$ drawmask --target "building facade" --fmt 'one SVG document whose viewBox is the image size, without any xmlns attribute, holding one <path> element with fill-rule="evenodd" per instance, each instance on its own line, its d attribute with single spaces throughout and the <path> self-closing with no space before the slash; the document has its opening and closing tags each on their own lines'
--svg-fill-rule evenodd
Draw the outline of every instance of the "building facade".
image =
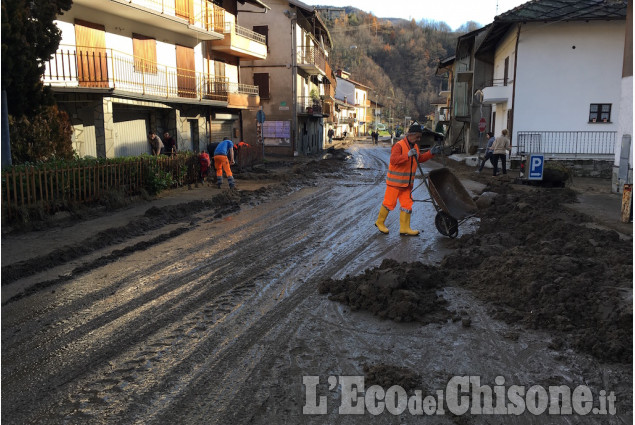
<svg viewBox="0 0 635 425">
<path fill-rule="evenodd" d="M 484 38 L 475 51 L 475 58 L 494 64 L 490 75 L 480 92 L 482 104 L 492 106 L 488 120 L 497 135 L 504 127 L 510 131 L 512 143 L 512 155 L 517 156 L 527 153 L 542 153 L 552 159 L 599 161 L 612 164 L 619 144 L 618 131 L 623 121 L 632 122 L 632 111 L 629 117 L 621 117 L 622 79 L 625 47 L 626 7 L 625 2 L 603 2 L 590 5 L 571 0 L 560 0 L 554 3 L 530 2 L 497 17 L 488 27 Z"/>
<path fill-rule="evenodd" d="M 238 11 L 241 22 L 266 36 L 268 55 L 266 60 L 241 62 L 241 74 L 258 86 L 265 123 L 258 123 L 256 110 L 245 112 L 243 123 L 246 134 L 263 138 L 265 153 L 284 156 L 305 155 L 322 151 L 327 140 L 328 122 L 332 120 L 334 105 L 335 79 L 328 61 L 329 52 L 332 46 L 331 38 L 326 27 L 313 7 L 296 0 L 273 0 L 266 3 L 272 9 L 265 14 L 259 13 L 256 6 L 251 5 Z"/>
<path fill-rule="evenodd" d="M 151 153 L 147 132 L 154 131 L 161 136 L 167 131 L 176 139 L 179 150 L 201 151 L 210 142 L 228 137 L 235 141 L 242 140 L 241 111 L 259 108 L 258 87 L 242 83 L 239 65 L 242 59 L 264 59 L 267 55 L 264 37 L 238 25 L 236 17 L 239 4 L 249 3 L 265 11 L 268 7 L 257 0 L 220 0 L 216 1 L 200 0 L 75 0 L 71 10 L 59 16 L 56 23 L 63 34 L 59 49 L 47 64 L 43 81 L 53 89 L 59 106 L 68 112 L 73 128 L 73 145 L 79 156 L 114 157 Z"/>
</svg>

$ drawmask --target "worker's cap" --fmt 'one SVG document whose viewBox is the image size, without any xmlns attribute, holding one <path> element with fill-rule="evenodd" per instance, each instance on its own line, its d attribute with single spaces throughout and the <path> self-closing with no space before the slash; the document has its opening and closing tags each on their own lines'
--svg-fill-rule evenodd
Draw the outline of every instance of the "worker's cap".
<svg viewBox="0 0 635 425">
<path fill-rule="evenodd" d="M 415 123 L 410 126 L 408 130 L 408 133 L 423 133 L 422 128 L 420 124 Z"/>
</svg>

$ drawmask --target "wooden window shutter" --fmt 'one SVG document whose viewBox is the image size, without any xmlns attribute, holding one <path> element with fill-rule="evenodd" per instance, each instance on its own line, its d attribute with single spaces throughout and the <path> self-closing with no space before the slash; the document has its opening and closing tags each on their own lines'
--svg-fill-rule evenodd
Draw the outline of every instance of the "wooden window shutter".
<svg viewBox="0 0 635 425">
<path fill-rule="evenodd" d="M 133 43 L 134 67 L 135 71 L 156 74 L 157 72 L 157 62 L 156 39 L 138 34 L 132 33 Z"/>
<path fill-rule="evenodd" d="M 109 52 L 106 50 L 105 33 L 105 26 L 102 25 L 75 19 L 75 32 L 77 51 L 76 55 L 78 79 L 81 86 L 88 87 L 108 87 L 109 83 L 107 57 Z"/>
<path fill-rule="evenodd" d="M 270 98 L 269 83 L 269 73 L 254 73 L 254 85 L 259 86 L 259 94 L 261 98 L 266 99 Z"/>
<path fill-rule="evenodd" d="M 264 26 L 253 26 L 253 30 L 254 32 L 262 35 L 265 36 L 265 43 L 268 47 L 268 26 L 266 25 Z"/>
</svg>

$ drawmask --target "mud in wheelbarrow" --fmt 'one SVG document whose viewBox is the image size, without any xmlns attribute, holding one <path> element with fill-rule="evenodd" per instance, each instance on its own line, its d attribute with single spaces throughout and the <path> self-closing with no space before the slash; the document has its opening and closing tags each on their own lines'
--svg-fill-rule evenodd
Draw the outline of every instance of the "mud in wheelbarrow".
<svg viewBox="0 0 635 425">
<path fill-rule="evenodd" d="M 447 168 L 439 168 L 431 171 L 423 178 L 430 194 L 432 203 L 437 211 L 435 219 L 435 225 L 437 229 L 441 234 L 453 238 L 458 235 L 458 228 L 460 224 L 475 214 L 478 208 L 468 192 L 457 177 Z"/>
</svg>

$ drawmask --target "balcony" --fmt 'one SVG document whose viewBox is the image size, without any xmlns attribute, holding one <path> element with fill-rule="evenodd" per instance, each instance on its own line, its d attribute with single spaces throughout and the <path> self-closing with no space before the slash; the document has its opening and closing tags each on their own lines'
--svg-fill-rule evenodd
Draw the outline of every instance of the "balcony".
<svg viewBox="0 0 635 425">
<path fill-rule="evenodd" d="M 299 46 L 297 49 L 297 59 L 296 59 L 298 67 L 302 69 L 310 75 L 321 75 L 326 76 L 327 63 L 325 54 L 322 48 L 312 46 Z"/>
<path fill-rule="evenodd" d="M 258 109 L 260 105 L 259 88 L 258 86 L 230 82 L 226 83 L 226 87 L 228 102 L 228 107 L 239 109 Z"/>
<path fill-rule="evenodd" d="M 298 114 L 315 116 L 319 117 L 323 117 L 323 104 L 320 99 L 315 99 L 310 96 L 299 96 L 297 103 L 297 112 Z"/>
<path fill-rule="evenodd" d="M 223 30 L 225 35 L 223 40 L 216 40 L 212 42 L 212 50 L 220 51 L 249 60 L 267 59 L 267 52 L 266 37 L 263 35 L 238 25 L 231 21 L 226 21 Z M 227 14 L 232 18 L 234 16 Z"/>
<path fill-rule="evenodd" d="M 473 75 L 473 71 L 468 63 L 457 63 L 455 73 L 457 82 L 466 83 L 472 82 Z"/>
<path fill-rule="evenodd" d="M 190 37 L 194 36 L 201 40 L 216 40 L 224 38 L 223 32 L 226 20 L 224 9 L 214 5 L 205 0 L 74 0 L 74 4 L 84 5 L 89 8 L 137 22 L 179 33 Z"/>
<path fill-rule="evenodd" d="M 482 91 L 483 93 L 483 104 L 500 104 L 511 103 L 512 91 L 512 86 L 513 80 L 496 79 L 485 83 L 485 86 Z"/>
<path fill-rule="evenodd" d="M 225 106 L 228 101 L 231 84 L 226 77 L 219 77 L 190 70 L 173 68 L 146 61 L 111 49 L 79 48 L 72 46 L 62 46 L 46 64 L 43 83 L 57 90 L 110 92 L 116 94 L 125 94 L 143 99 L 185 101 L 195 99 L 204 103 Z"/>
</svg>

